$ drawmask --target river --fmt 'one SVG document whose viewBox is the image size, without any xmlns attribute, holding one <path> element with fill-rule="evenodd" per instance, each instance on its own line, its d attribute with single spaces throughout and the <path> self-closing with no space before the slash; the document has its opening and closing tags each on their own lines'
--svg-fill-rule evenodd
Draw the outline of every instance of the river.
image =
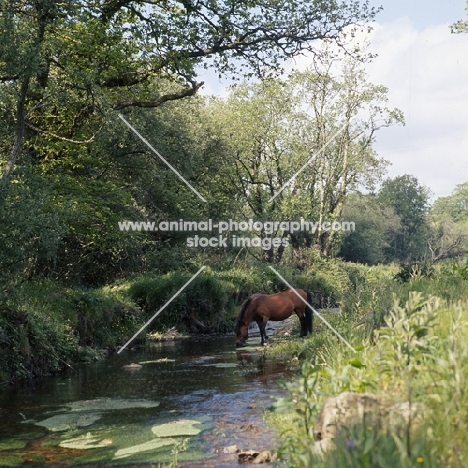
<svg viewBox="0 0 468 468">
<path fill-rule="evenodd" d="M 254 347 L 239 351 L 234 348 L 234 338 L 230 337 L 193 338 L 161 343 L 150 343 L 144 348 L 112 355 L 102 361 L 80 366 L 35 383 L 35 388 L 26 385 L 0 392 L 0 466 L 158 466 L 176 460 L 183 467 L 207 467 L 225 468 L 238 466 L 236 453 L 220 453 L 225 448 L 235 445 L 243 450 L 253 449 L 260 450 L 275 448 L 278 444 L 275 434 L 263 421 L 263 413 L 274 401 L 272 397 L 284 394 L 278 381 L 286 376 L 282 363 L 266 362 Z M 135 370 L 124 370 L 123 366 L 138 362 L 141 367 Z"/>
</svg>

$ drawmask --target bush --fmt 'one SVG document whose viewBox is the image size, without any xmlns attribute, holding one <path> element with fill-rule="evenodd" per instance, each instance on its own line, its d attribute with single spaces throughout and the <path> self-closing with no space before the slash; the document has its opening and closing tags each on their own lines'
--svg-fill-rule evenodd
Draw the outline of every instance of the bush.
<svg viewBox="0 0 468 468">
<path fill-rule="evenodd" d="M 224 312 L 229 296 L 229 288 L 212 273 L 208 271 L 198 277 L 172 301 L 148 328 L 152 330 L 164 331 L 174 326 L 179 326 L 183 324 L 188 331 L 211 332 L 219 331 L 224 325 Z M 133 282 L 128 291 L 130 298 L 134 301 L 144 310 L 146 320 L 150 319 L 159 310 L 189 281 L 192 275 L 180 272 L 173 272 L 165 275 L 152 278 L 142 278 Z"/>
<path fill-rule="evenodd" d="M 67 367 L 78 359 L 78 338 L 69 324 L 58 322 L 34 311 L 16 310 L 10 308 L 2 307 L 0 318 L 0 351 L 2 355 L 0 362 L 0 384 L 12 383 L 43 376 Z"/>
<path fill-rule="evenodd" d="M 2 355 L 0 362 L 0 384 L 12 383 L 43 376 L 70 366 L 77 362 L 93 360 L 101 356 L 100 348 L 108 347 L 112 348 L 122 343 L 132 336 L 142 326 L 142 319 L 140 311 L 125 299 L 118 288 L 104 288 L 96 290 L 72 289 L 50 280 L 42 280 L 23 283 L 0 301 L 0 351 Z M 94 351 L 89 345 L 99 349 Z"/>
</svg>

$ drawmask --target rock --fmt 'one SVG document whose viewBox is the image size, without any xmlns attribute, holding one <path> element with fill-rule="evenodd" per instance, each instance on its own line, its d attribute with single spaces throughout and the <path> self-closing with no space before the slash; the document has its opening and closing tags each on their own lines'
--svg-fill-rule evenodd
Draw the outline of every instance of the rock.
<svg viewBox="0 0 468 468">
<path fill-rule="evenodd" d="M 259 464 L 268 463 L 273 460 L 272 454 L 268 451 L 261 451 L 258 456 L 254 459 L 253 464 Z"/>
<path fill-rule="evenodd" d="M 221 453 L 228 454 L 238 453 L 241 451 L 239 447 L 236 445 L 232 445 L 230 446 L 224 447 L 217 449 L 216 450 L 217 453 Z"/>
<path fill-rule="evenodd" d="M 334 442 L 338 431 L 363 422 L 377 430 L 385 426 L 395 431 L 406 427 L 410 422 L 415 428 L 422 424 L 422 408 L 421 404 L 407 402 L 395 404 L 387 395 L 365 394 L 346 392 L 328 398 L 322 407 L 318 423 L 314 430 L 314 434 L 316 441 L 314 445 L 314 451 L 319 454 L 331 450 L 335 447 Z"/>
<path fill-rule="evenodd" d="M 142 368 L 143 366 L 139 364 L 136 363 L 132 363 L 127 365 L 122 366 L 122 369 L 127 370 L 138 370 Z"/>
<path fill-rule="evenodd" d="M 274 460 L 275 458 L 269 451 L 265 451 L 247 450 L 249 451 L 240 452 L 238 455 L 238 462 L 241 464 L 262 464 L 267 463 Z"/>
<path fill-rule="evenodd" d="M 260 453 L 260 452 L 253 450 L 250 450 L 239 453 L 238 458 L 238 462 L 242 464 L 248 463 L 252 463 L 255 459 Z"/>
</svg>

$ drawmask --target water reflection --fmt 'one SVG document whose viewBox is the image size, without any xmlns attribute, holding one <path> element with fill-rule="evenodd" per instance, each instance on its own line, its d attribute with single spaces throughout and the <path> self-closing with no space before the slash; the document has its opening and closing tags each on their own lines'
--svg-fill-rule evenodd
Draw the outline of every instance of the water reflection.
<svg viewBox="0 0 468 468">
<path fill-rule="evenodd" d="M 89 463 L 89 457 L 94 453 L 99 454 L 100 462 L 94 461 L 93 466 L 119 463 L 110 461 L 117 450 L 130 443 L 144 445 L 152 426 L 168 421 L 198 418 L 204 430 L 190 439 L 190 447 L 185 456 L 194 458 L 209 454 L 214 460 L 204 460 L 202 466 L 237 467 L 236 455 L 214 455 L 212 451 L 235 443 L 243 449 L 271 447 L 273 433 L 264 427 L 262 410 L 272 404 L 271 395 L 279 395 L 278 379 L 284 374 L 281 364 L 266 361 L 261 353 L 251 349 L 235 350 L 232 337 L 217 337 L 200 340 L 185 340 L 150 344 L 144 349 L 125 352 L 56 376 L 30 387 L 26 386 L 0 393 L 0 441 L 20 441 L 24 446 L 5 450 L 5 445 L 0 445 L 0 460 L 6 456 L 26 460 L 23 466 L 34 465 L 33 461 Z M 156 407 L 101 410 L 97 422 L 85 427 L 70 426 L 68 431 L 51 432 L 35 424 L 56 414 L 63 415 L 67 410 L 67 403 L 95 400 L 104 401 L 109 409 L 109 401 L 143 400 L 160 404 Z M 114 441 L 110 446 L 88 450 L 71 450 L 58 446 L 67 437 L 85 437 L 87 432 Z M 168 462 L 169 449 L 164 452 L 148 452 L 145 456 L 128 458 L 125 462 L 156 463 Z M 141 369 L 128 371 L 121 368 L 132 363 L 140 363 Z M 185 466 L 198 466 L 192 461 Z"/>
</svg>

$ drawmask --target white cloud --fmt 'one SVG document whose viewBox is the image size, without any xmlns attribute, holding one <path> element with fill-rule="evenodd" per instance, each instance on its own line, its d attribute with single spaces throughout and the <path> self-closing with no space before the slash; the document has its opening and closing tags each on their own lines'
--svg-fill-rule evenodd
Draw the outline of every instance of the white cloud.
<svg viewBox="0 0 468 468">
<path fill-rule="evenodd" d="M 406 123 L 405 127 L 397 126 L 382 129 L 378 134 L 375 147 L 380 156 L 390 161 L 388 176 L 411 174 L 432 190 L 434 198 L 449 195 L 457 184 L 468 181 L 468 35 L 452 35 L 448 23 L 418 30 L 408 17 L 402 17 L 393 22 L 375 23 L 370 37 L 359 34 L 357 40 L 370 40 L 370 51 L 379 55 L 366 67 L 370 82 L 387 86 L 389 90 L 388 108 L 397 107 L 403 111 Z M 206 82 L 204 94 L 227 95 L 228 79 L 222 85 L 212 71 L 208 71 L 204 77 Z M 305 69 L 310 62 L 310 57 L 302 56 L 289 63 L 286 68 Z"/>
<path fill-rule="evenodd" d="M 415 175 L 420 182 L 430 187 L 435 197 L 449 195 L 457 184 L 468 180 L 468 37 L 464 35 L 451 35 L 448 23 L 417 31 L 406 17 L 390 23 L 376 24 L 371 39 L 371 50 L 379 55 L 367 68 L 372 83 L 385 84 L 389 89 L 389 107 L 399 107 L 405 114 L 406 127 L 384 129 L 378 137 L 376 148 L 380 155 L 392 162 L 389 172 L 391 177 L 407 173 Z"/>
</svg>

